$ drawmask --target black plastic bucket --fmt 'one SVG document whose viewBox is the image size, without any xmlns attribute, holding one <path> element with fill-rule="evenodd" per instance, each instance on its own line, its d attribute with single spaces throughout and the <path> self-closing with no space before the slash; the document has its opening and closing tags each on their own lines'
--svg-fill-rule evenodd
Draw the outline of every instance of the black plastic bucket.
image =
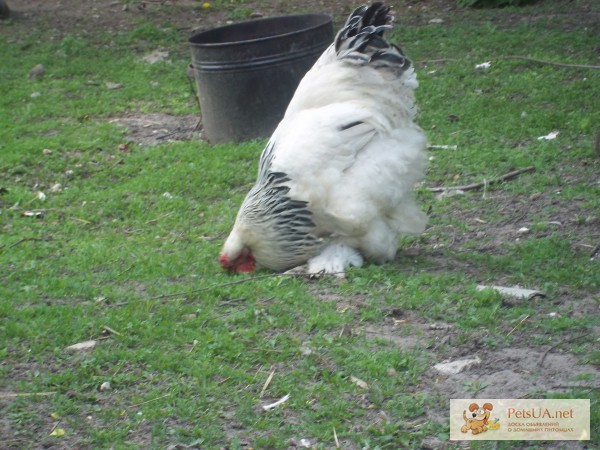
<svg viewBox="0 0 600 450">
<path fill-rule="evenodd" d="M 281 119 L 290 100 L 301 79 L 333 40 L 332 22 L 330 16 L 317 14 L 303 14 L 255 20 L 221 27 L 193 35 L 189 40 L 191 47 L 193 68 L 198 89 L 205 138 L 212 143 L 239 141 L 270 136 Z"/>
</svg>

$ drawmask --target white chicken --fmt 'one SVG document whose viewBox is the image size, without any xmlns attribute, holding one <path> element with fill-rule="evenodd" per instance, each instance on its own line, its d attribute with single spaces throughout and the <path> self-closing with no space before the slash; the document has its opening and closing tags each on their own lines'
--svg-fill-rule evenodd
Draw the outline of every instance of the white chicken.
<svg viewBox="0 0 600 450">
<path fill-rule="evenodd" d="M 389 8 L 378 2 L 368 6 L 361 6 L 352 13 L 332 43 L 301 81 L 281 121 L 261 155 L 257 180 L 242 204 L 231 232 L 219 257 L 220 265 L 231 272 L 252 272 L 256 266 L 282 271 L 300 266 L 308 273 L 329 273 L 342 275 L 349 266 L 361 266 L 364 258 L 379 263 L 394 259 L 400 235 L 423 232 L 427 218 L 417 205 L 412 193 L 413 185 L 423 178 L 427 159 L 424 151 L 427 141 L 424 132 L 413 122 L 416 112 L 413 90 L 419 85 L 413 67 L 401 50 L 383 37 L 384 31 L 390 28 L 393 17 L 389 15 Z"/>
</svg>

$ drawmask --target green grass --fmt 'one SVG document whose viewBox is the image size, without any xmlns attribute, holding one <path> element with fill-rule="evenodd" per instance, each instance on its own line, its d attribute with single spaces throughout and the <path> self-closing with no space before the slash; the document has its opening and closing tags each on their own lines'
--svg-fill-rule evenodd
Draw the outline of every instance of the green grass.
<svg viewBox="0 0 600 450">
<path fill-rule="evenodd" d="M 598 259 L 590 260 L 591 247 L 598 243 L 597 223 L 600 218 L 599 161 L 592 146 L 600 119 L 596 95 L 600 90 L 600 71 L 559 67 L 503 57 L 517 55 L 570 64 L 591 64 L 595 59 L 593 28 L 564 28 L 551 6 L 539 6 L 549 18 L 509 27 L 492 23 L 489 11 L 462 11 L 445 25 L 402 26 L 394 34 L 419 71 L 419 120 L 433 144 L 458 146 L 458 150 L 433 150 L 426 186 L 466 184 L 496 177 L 516 168 L 534 166 L 536 171 L 505 183 L 438 201 L 423 185 L 417 192 L 424 209 L 431 208 L 430 229 L 422 236 L 404 239 L 404 246 L 419 250 L 416 257 L 401 254 L 394 263 L 351 270 L 345 283 L 326 279 L 314 282 L 277 276 L 229 278 L 215 261 L 245 192 L 252 184 L 263 141 L 212 147 L 200 142 L 167 143 L 150 149 L 126 143 L 125 133 L 109 119 L 128 113 L 196 114 L 196 103 L 184 71 L 189 59 L 184 37 L 175 27 L 140 24 L 128 33 L 83 35 L 75 32 L 55 41 L 32 35 L 12 35 L 10 22 L 0 30 L 0 280 L 0 393 L 54 392 L 46 397 L 1 397 L 3 438 L 19 448 L 32 448 L 47 440 L 53 424 L 58 422 L 72 446 L 96 448 L 162 448 L 178 443 L 206 448 L 289 448 L 290 439 L 309 439 L 320 448 L 334 447 L 333 429 L 344 448 L 419 448 L 425 436 L 448 437 L 447 423 L 425 420 L 427 410 L 445 411 L 447 399 L 422 386 L 431 366 L 449 350 L 449 343 L 432 353 L 424 342 L 412 349 L 401 349 L 387 339 L 370 339 L 364 328 L 389 324 L 398 311 L 408 314 L 411 323 L 450 323 L 457 346 L 485 328 L 484 349 L 531 345 L 543 350 L 560 342 L 582 362 L 599 366 L 600 356 L 594 347 L 600 286 Z M 481 283 L 541 288 L 548 296 L 508 306 L 498 294 L 474 289 Z M 593 442 L 599 445 L 598 391 L 573 388 L 565 395 L 592 399 Z M 169 50 L 169 60 L 148 66 L 140 57 L 156 48 Z M 94 351 L 71 353 L 64 348 L 87 339 L 100 339 Z M 495 234 L 524 222 L 532 231 L 524 236 Z M 260 406 L 292 393 L 285 407 L 266 412 Z M 47 71 L 41 80 L 28 80 L 28 71 L 41 62 Z M 532 194 L 541 194 L 544 204 L 525 214 Z M 555 129 L 561 132 L 555 141 L 537 140 Z M 465 392 L 476 392 L 482 387 L 467 379 Z M 352 382 L 352 376 L 367 382 L 366 390 Z M 483 61 L 493 61 L 488 70 L 474 68 Z M 108 89 L 106 83 L 122 83 L 121 89 Z M 523 221 L 510 222 L 516 213 L 525 215 Z M 98 390 L 108 380 L 113 390 Z M 589 340 L 568 341 L 588 333 Z M 556 392 L 537 392 L 538 396 L 556 396 Z M 585 313 L 577 310 L 585 298 Z M 593 373 L 580 379 L 593 382 Z M 493 14 L 515 13 L 511 8 Z M 272 380 L 260 395 L 271 372 Z"/>
</svg>

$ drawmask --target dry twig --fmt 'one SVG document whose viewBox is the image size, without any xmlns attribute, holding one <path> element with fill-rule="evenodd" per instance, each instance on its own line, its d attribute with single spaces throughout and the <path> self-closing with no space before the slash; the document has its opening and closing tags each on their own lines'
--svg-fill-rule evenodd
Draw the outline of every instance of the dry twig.
<svg viewBox="0 0 600 450">
<path fill-rule="evenodd" d="M 103 329 L 105 332 L 113 334 L 120 336 L 122 336 L 123 335 L 119 332 L 115 330 L 108 326 L 104 326 Z"/>
<path fill-rule="evenodd" d="M 461 190 L 462 191 L 474 190 L 489 186 L 489 185 L 497 183 L 501 181 L 505 181 L 516 177 L 524 173 L 529 172 L 535 171 L 535 167 L 530 166 L 522 169 L 515 170 L 508 173 L 499 177 L 484 181 L 467 185 L 458 186 L 442 187 L 438 187 L 428 188 L 426 189 L 432 192 L 440 192 Z"/>
<path fill-rule="evenodd" d="M 6 247 L 8 249 L 15 247 L 25 242 L 33 241 L 37 241 L 44 242 L 52 240 L 52 238 L 51 237 L 47 238 L 36 238 L 26 237 L 20 239 L 13 243 L 9 245 L 4 245 L 0 247 L 0 251 Z"/>
<path fill-rule="evenodd" d="M 549 65 L 566 68 L 596 69 L 600 69 L 600 66 L 592 65 L 570 64 L 553 62 L 551 61 L 547 61 L 534 58 L 516 55 L 510 55 L 508 56 L 500 56 L 496 58 L 501 59 L 516 59 L 535 63 L 545 65 Z"/>
</svg>

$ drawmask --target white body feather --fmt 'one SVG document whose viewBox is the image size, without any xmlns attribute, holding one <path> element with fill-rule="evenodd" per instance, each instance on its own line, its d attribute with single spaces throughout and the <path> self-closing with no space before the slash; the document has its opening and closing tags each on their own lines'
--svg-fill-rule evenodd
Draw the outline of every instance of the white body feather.
<svg viewBox="0 0 600 450">
<path fill-rule="evenodd" d="M 350 265 L 360 265 L 363 257 L 379 262 L 392 259 L 397 249 L 399 235 L 423 232 L 427 217 L 415 203 L 412 193 L 413 185 L 423 178 L 427 159 L 425 154 L 426 136 L 413 121 L 416 111 L 413 92 L 418 85 L 413 67 L 403 68 L 358 62 L 340 58 L 333 44 L 304 77 L 262 157 L 257 185 L 242 206 L 231 235 L 225 245 L 224 252 L 237 252 L 240 245 L 250 248 L 258 264 L 276 270 L 282 270 L 308 262 L 309 271 L 341 272 Z M 266 202 L 259 226 L 256 219 L 260 205 L 260 192 L 267 169 L 271 172 L 286 174 L 287 198 L 306 203 L 314 225 L 307 232 L 319 239 L 289 257 L 279 243 L 285 236 L 273 236 L 279 231 L 264 224 L 271 212 Z"/>
</svg>

